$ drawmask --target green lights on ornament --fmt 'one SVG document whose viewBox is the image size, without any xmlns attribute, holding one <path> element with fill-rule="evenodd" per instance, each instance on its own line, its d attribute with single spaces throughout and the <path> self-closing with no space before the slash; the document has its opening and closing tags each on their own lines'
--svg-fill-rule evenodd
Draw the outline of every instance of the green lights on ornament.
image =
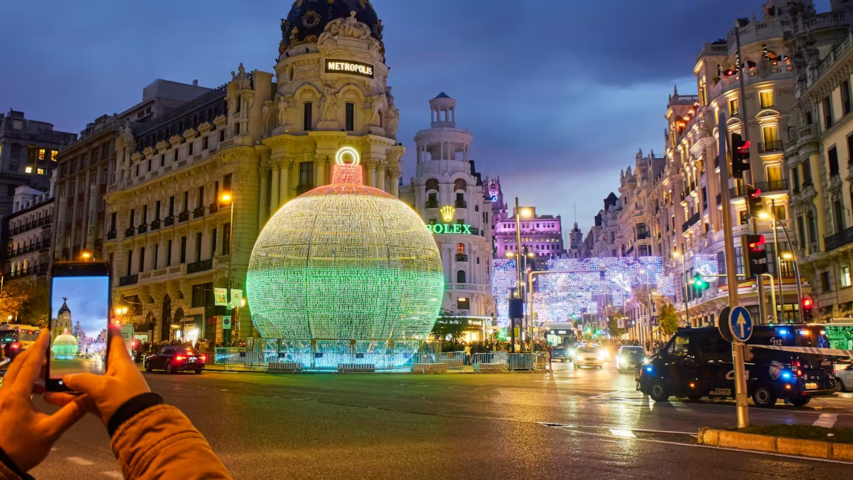
<svg viewBox="0 0 853 480">
<path fill-rule="evenodd" d="M 440 309 L 444 290 L 444 279 L 439 251 L 432 236 L 421 218 L 407 205 L 384 191 L 363 185 L 358 151 L 351 147 L 343 147 L 336 154 L 332 184 L 316 188 L 287 203 L 266 224 L 253 249 L 247 276 L 247 291 L 254 324 L 263 337 L 296 340 L 327 339 L 376 340 L 425 338 L 431 331 Z"/>
</svg>

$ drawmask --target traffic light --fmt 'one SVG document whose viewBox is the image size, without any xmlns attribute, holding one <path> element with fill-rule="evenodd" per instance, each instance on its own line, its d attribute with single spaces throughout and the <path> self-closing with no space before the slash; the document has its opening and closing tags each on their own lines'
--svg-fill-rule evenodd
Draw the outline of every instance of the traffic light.
<svg viewBox="0 0 853 480">
<path fill-rule="evenodd" d="M 708 282 L 704 279 L 700 273 L 694 273 L 693 278 L 692 284 L 695 291 L 700 291 L 705 289 L 709 286 Z"/>
<path fill-rule="evenodd" d="M 732 142 L 732 152 L 731 156 L 732 160 L 732 178 L 743 178 L 743 172 L 750 170 L 749 155 L 750 141 L 744 141 L 742 136 L 739 134 L 732 134 L 731 138 Z"/>
<path fill-rule="evenodd" d="M 768 273 L 767 256 L 765 238 L 763 235 L 745 235 L 748 253 L 749 265 L 749 271 L 752 276 L 756 277 L 761 274 Z"/>
<path fill-rule="evenodd" d="M 751 185 L 746 185 L 746 197 L 749 215 L 752 217 L 759 217 L 762 212 L 764 212 L 764 208 L 761 196 L 761 190 Z"/>
<path fill-rule="evenodd" d="M 802 298 L 801 305 L 803 316 L 803 320 L 806 322 L 810 322 L 813 318 L 813 300 L 808 296 Z"/>
</svg>

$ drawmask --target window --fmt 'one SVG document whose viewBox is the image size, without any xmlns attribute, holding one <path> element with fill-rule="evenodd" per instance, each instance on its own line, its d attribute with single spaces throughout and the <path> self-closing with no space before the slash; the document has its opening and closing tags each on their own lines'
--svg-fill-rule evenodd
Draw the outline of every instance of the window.
<svg viewBox="0 0 853 480">
<path fill-rule="evenodd" d="M 158 268 L 158 261 L 159 247 L 159 243 L 154 245 L 154 252 L 152 269 L 155 270 Z"/>
<path fill-rule="evenodd" d="M 764 143 L 765 152 L 769 151 L 773 151 L 781 149 L 781 146 L 778 139 L 778 127 L 774 125 L 775 126 L 768 126 L 762 127 L 762 135 Z"/>
<path fill-rule="evenodd" d="M 160 157 L 160 167 L 166 166 L 165 165 L 165 154 L 161 154 Z"/>
<path fill-rule="evenodd" d="M 40 168 L 37 169 L 37 174 L 40 175 L 44 175 L 44 169 Z"/>
<path fill-rule="evenodd" d="M 225 141 L 225 132 L 224 130 L 220 130 L 219 135 L 219 140 L 220 144 Z"/>
<path fill-rule="evenodd" d="M 166 261 L 166 267 L 167 267 L 171 266 L 172 246 L 172 240 L 168 240 L 167 244 Z"/>
<path fill-rule="evenodd" d="M 832 211 L 835 230 L 835 233 L 840 233 L 844 230 L 843 209 L 840 199 L 836 199 L 832 204 Z"/>
<path fill-rule="evenodd" d="M 188 155 L 193 155 L 193 153 L 194 141 L 192 141 L 188 143 Z M 177 160 L 177 157 L 178 153 L 176 150 L 175 155 L 175 160 Z"/>
<path fill-rule="evenodd" d="M 139 265 L 138 272 L 144 272 L 145 264 L 144 266 L 145 252 L 145 247 L 141 247 L 140 250 L 139 261 Z"/>
<path fill-rule="evenodd" d="M 232 190 L 232 174 L 228 174 L 223 177 L 223 191 L 227 192 L 231 192 Z"/>
<path fill-rule="evenodd" d="M 850 91 L 850 87 L 848 81 L 842 81 L 840 88 L 842 107 L 843 115 L 849 114 L 851 110 Z"/>
<path fill-rule="evenodd" d="M 186 263 L 187 236 L 183 236 L 181 239 L 180 262 L 182 264 Z"/>
<path fill-rule="evenodd" d="M 213 288 L 213 283 L 206 283 L 208 284 L 194 285 L 192 289 L 191 308 L 195 308 L 208 306 Z"/>
<path fill-rule="evenodd" d="M 354 125 L 354 121 L 355 105 L 352 103 L 346 103 L 346 119 L 345 117 L 346 125 L 346 131 L 355 131 Z"/>
<path fill-rule="evenodd" d="M 200 186 L 198 187 L 197 204 L 197 208 L 202 208 L 205 206 L 203 205 L 204 199 L 204 186 Z"/>
<path fill-rule="evenodd" d="M 200 262 L 201 260 L 202 242 L 202 232 L 197 232 L 196 237 L 195 245 L 196 251 L 196 262 Z"/>
<path fill-rule="evenodd" d="M 215 227 L 212 231 L 211 238 L 211 245 L 210 252 L 211 250 L 211 255 L 212 257 L 215 251 L 216 253 L 217 241 L 217 230 Z"/>
<path fill-rule="evenodd" d="M 470 310 L 470 306 L 469 299 L 467 298 L 458 298 L 457 301 L 457 309 L 460 310 Z"/>
<path fill-rule="evenodd" d="M 460 269 L 457 273 L 457 283 L 467 283 L 466 280 L 466 272 Z"/>
<path fill-rule="evenodd" d="M 465 253 L 465 247 L 464 243 L 457 243 L 457 255 L 464 255 Z"/>
<path fill-rule="evenodd" d="M 117 226 L 117 214 L 118 213 L 115 212 L 111 213 L 110 222 L 110 229 L 111 231 L 115 231 Z"/>
<path fill-rule="evenodd" d="M 766 90 L 768 91 L 763 91 L 759 93 L 759 100 L 761 108 L 771 108 L 773 105 L 773 90 Z"/>
<path fill-rule="evenodd" d="M 842 265 L 840 271 L 840 283 L 842 288 L 851 287 L 851 280 L 850 267 L 847 265 Z"/>
<path fill-rule="evenodd" d="M 802 216 L 797 216 L 796 220 L 797 226 L 797 231 L 800 243 L 800 245 L 804 245 L 808 242 L 805 237 L 804 220 Z"/>
<path fill-rule="evenodd" d="M 783 220 L 787 219 L 786 210 L 786 209 L 784 205 L 774 205 L 772 208 L 772 213 L 774 217 L 778 220 Z"/>
<path fill-rule="evenodd" d="M 825 97 L 822 102 L 822 107 L 824 118 L 824 129 L 827 130 L 833 127 L 833 118 L 832 114 L 831 101 L 830 97 Z"/>
<path fill-rule="evenodd" d="M 821 284 L 821 288 L 822 292 L 828 292 L 832 291 L 831 288 L 830 275 L 829 271 L 825 271 L 820 273 Z"/>
<path fill-rule="evenodd" d="M 44 149 L 39 149 L 38 152 L 38 160 L 45 160 L 46 150 Z"/>
<path fill-rule="evenodd" d="M 839 175 L 838 154 L 836 146 L 831 146 L 827 152 L 829 171 L 830 177 L 837 176 Z"/>
<path fill-rule="evenodd" d="M 223 225 L 223 244 L 222 255 L 229 255 L 231 247 L 230 241 L 231 233 L 231 223 L 227 223 Z"/>
<path fill-rule="evenodd" d="M 730 116 L 734 116 L 739 114 L 739 111 L 738 106 L 739 108 L 738 99 L 736 98 L 729 101 L 729 110 Z"/>
<path fill-rule="evenodd" d="M 792 181 L 792 186 L 794 193 L 798 193 L 800 189 L 799 171 L 798 167 L 796 167 L 790 170 Z"/>
<path fill-rule="evenodd" d="M 129 276 L 131 275 L 132 267 L 133 255 L 133 251 L 129 250 L 127 254 L 127 264 L 126 275 Z"/>
<path fill-rule="evenodd" d="M 170 196 L 169 203 L 168 216 L 173 218 L 174 214 L 174 201 L 175 197 L 174 196 Z"/>
<path fill-rule="evenodd" d="M 313 120 L 313 104 L 309 102 L 304 104 L 303 123 L 303 130 L 308 131 L 312 130 Z"/>
<path fill-rule="evenodd" d="M 182 206 L 183 208 L 183 212 L 188 212 L 188 205 L 189 207 L 188 196 L 189 192 L 186 190 L 183 194 L 183 202 Z"/>
<path fill-rule="evenodd" d="M 802 177 L 803 181 L 802 183 L 803 187 L 808 185 L 812 185 L 812 178 L 810 168 L 810 159 L 805 159 L 801 165 L 802 171 Z"/>
<path fill-rule="evenodd" d="M 147 219 L 148 207 L 149 206 L 145 205 L 142 208 L 142 223 L 143 225 L 147 223 Z"/>
<path fill-rule="evenodd" d="M 57 160 L 56 156 L 57 158 L 58 151 L 55 151 L 51 150 L 51 161 L 56 162 Z"/>
<path fill-rule="evenodd" d="M 314 186 L 314 162 L 304 162 L 299 164 L 299 186 Z"/>
<path fill-rule="evenodd" d="M 207 135 L 202 138 L 202 149 L 203 151 L 208 150 L 209 143 L 209 139 Z"/>
<path fill-rule="evenodd" d="M 135 210 L 133 209 L 131 209 L 130 214 L 130 221 L 129 223 L 131 227 L 134 227 L 135 225 L 135 221 L 134 223 L 135 217 Z"/>
<path fill-rule="evenodd" d="M 33 167 L 29 166 L 26 166 L 25 169 L 25 173 L 29 173 L 28 174 L 33 172 Z"/>
</svg>

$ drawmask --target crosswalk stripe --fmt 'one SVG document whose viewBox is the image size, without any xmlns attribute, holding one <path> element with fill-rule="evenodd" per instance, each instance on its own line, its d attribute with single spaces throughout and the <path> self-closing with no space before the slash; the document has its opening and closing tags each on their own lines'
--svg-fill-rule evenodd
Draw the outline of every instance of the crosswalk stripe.
<svg viewBox="0 0 853 480">
<path fill-rule="evenodd" d="M 813 426 L 816 426 L 828 428 L 832 428 L 835 424 L 837 420 L 838 416 L 837 414 L 821 414 L 819 418 L 813 423 Z"/>
<path fill-rule="evenodd" d="M 93 465 L 95 463 L 88 460 L 78 457 L 67 457 L 66 459 L 70 462 L 80 465 L 85 466 Z"/>
</svg>

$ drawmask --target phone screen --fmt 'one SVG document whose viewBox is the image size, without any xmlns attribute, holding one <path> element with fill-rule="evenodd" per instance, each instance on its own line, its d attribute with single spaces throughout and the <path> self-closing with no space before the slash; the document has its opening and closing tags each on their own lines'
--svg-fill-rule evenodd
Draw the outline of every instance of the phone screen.
<svg viewBox="0 0 853 480">
<path fill-rule="evenodd" d="M 49 380 L 61 379 L 66 374 L 85 373 L 103 374 L 106 370 L 109 318 L 109 276 L 54 276 L 52 280 L 50 332 L 51 338 L 50 349 Z"/>
</svg>

